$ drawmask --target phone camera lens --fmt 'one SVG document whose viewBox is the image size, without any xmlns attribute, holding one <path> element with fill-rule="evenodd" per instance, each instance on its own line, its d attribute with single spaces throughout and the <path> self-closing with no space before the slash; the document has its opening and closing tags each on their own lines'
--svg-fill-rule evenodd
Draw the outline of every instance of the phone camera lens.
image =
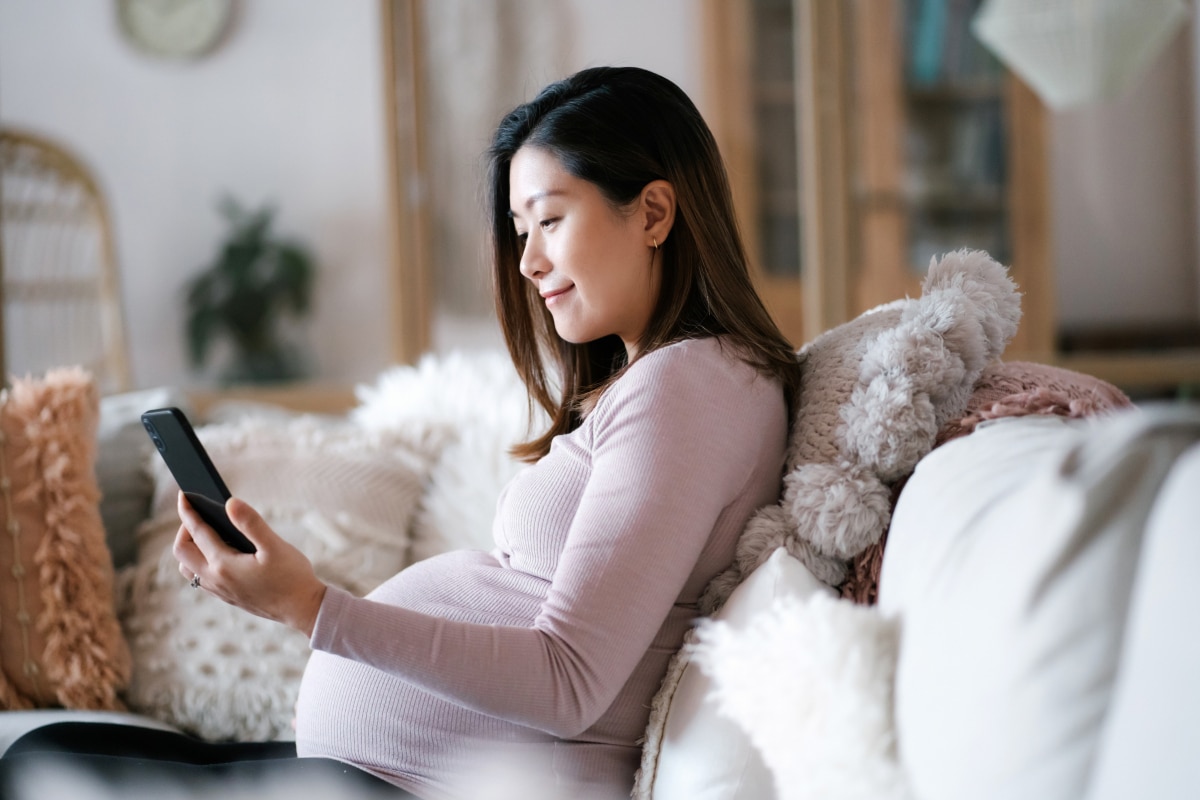
<svg viewBox="0 0 1200 800">
<path fill-rule="evenodd" d="M 149 422 L 144 421 L 144 425 L 150 437 L 160 451 L 164 450 L 165 445 L 157 431 Z"/>
</svg>

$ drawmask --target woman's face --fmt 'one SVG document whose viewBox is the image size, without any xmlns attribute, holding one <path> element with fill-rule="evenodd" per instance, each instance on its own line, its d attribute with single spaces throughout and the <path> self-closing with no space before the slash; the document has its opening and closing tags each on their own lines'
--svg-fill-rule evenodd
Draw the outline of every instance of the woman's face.
<svg viewBox="0 0 1200 800">
<path fill-rule="evenodd" d="M 652 238 L 653 216 L 643 212 L 644 199 L 637 200 L 627 211 L 614 209 L 596 185 L 568 173 L 552 153 L 527 145 L 516 152 L 510 166 L 510 209 L 517 235 L 523 246 L 519 271 L 536 286 L 553 318 L 557 334 L 570 343 L 585 343 L 615 334 L 621 338 L 631 359 L 649 322 L 659 291 L 660 271 Z"/>
</svg>

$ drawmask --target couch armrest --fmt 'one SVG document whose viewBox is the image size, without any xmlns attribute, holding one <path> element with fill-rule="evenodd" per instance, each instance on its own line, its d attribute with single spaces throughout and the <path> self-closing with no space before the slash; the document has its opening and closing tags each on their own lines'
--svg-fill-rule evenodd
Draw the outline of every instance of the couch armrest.
<svg viewBox="0 0 1200 800">
<path fill-rule="evenodd" d="M 62 709 L 39 709 L 35 710 L 0 712 L 0 757 L 19 738 L 29 732 L 47 725 L 63 722 L 103 722 L 130 725 L 167 731 L 180 732 L 176 727 L 144 715 L 124 712 L 86 711 Z"/>
</svg>

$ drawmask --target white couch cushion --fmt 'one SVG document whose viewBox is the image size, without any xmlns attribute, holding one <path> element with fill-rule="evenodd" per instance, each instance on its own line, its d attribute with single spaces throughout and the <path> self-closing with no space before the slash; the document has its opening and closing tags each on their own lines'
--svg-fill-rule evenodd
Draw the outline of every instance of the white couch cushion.
<svg viewBox="0 0 1200 800">
<path fill-rule="evenodd" d="M 530 407 L 528 394 L 508 354 L 497 349 L 423 356 L 418 364 L 392 367 L 379 374 L 374 383 L 357 387 L 360 404 L 350 415 L 356 423 L 369 430 L 402 432 L 407 436 L 424 440 L 430 452 L 436 456 L 414 525 L 412 551 L 414 561 L 452 549 L 490 549 L 493 545 L 492 525 L 498 499 L 504 487 L 525 465 L 509 455 L 510 447 L 549 427 L 548 415 L 538 406 Z"/>
<path fill-rule="evenodd" d="M 696 664 L 687 662 L 671 697 L 659 743 L 650 741 L 635 797 L 651 797 L 655 800 L 768 800 L 775 796 L 772 776 L 755 747 L 739 726 L 718 712 L 715 699 L 711 697 L 712 681 Z M 797 559 L 780 547 L 731 594 L 730 598 L 713 619 L 725 621 L 734 630 L 742 630 L 754 616 L 768 609 L 780 598 L 806 599 L 818 593 L 832 593 Z"/>
<path fill-rule="evenodd" d="M 1200 612 L 1200 594 L 1195 587 L 1200 558 L 1200 445 L 1195 445 L 1177 461 L 1161 491 L 1148 521 L 1125 636 L 1119 671 L 1092 782 L 1090 800 L 1123 800 L 1134 797 L 1175 798 L 1200 798 L 1200 760 L 1197 756 L 1200 730 L 1200 637 L 1196 633 Z"/>
<path fill-rule="evenodd" d="M 1163 480 L 1179 453 L 1200 436 L 1200 411 L 1163 408 L 1150 413 L 1131 411 L 1100 422 L 1066 422 L 1053 417 L 999 420 L 937 450 L 920 463 L 897 504 L 880 581 L 880 609 L 900 616 L 903 632 L 896 687 L 896 719 L 901 754 L 916 796 L 929 800 L 979 798 L 1083 797 L 1107 709 L 1146 519 Z"/>
</svg>

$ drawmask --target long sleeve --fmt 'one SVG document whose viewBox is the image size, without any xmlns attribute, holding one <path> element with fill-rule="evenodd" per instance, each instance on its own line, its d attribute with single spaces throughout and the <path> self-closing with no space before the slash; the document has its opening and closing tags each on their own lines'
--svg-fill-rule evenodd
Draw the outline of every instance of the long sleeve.
<svg viewBox="0 0 1200 800">
<path fill-rule="evenodd" d="M 446 770 L 443 749 L 512 736 L 524 742 L 534 735 L 586 746 L 569 757 L 575 766 L 555 768 L 584 775 L 627 768 L 667 662 L 696 614 L 695 603 L 707 582 L 731 562 L 737 537 L 754 510 L 778 499 L 787 429 L 782 390 L 710 339 L 678 343 L 645 356 L 610 387 L 578 430 L 556 439 L 548 456 L 519 474 L 502 495 L 495 529 L 497 546 L 492 553 L 461 551 L 418 562 L 363 599 L 329 588 L 312 635 L 313 657 L 301 696 L 313 728 L 302 713 L 298 739 L 302 753 L 331 753 L 358 763 L 399 763 L 381 770 L 401 781 Z M 324 729 L 339 730 L 366 743 L 342 747 Z M 375 733 L 341 721 L 347 712 L 365 718 Z M 333 691 L 348 704 L 334 711 L 322 697 Z"/>
</svg>

